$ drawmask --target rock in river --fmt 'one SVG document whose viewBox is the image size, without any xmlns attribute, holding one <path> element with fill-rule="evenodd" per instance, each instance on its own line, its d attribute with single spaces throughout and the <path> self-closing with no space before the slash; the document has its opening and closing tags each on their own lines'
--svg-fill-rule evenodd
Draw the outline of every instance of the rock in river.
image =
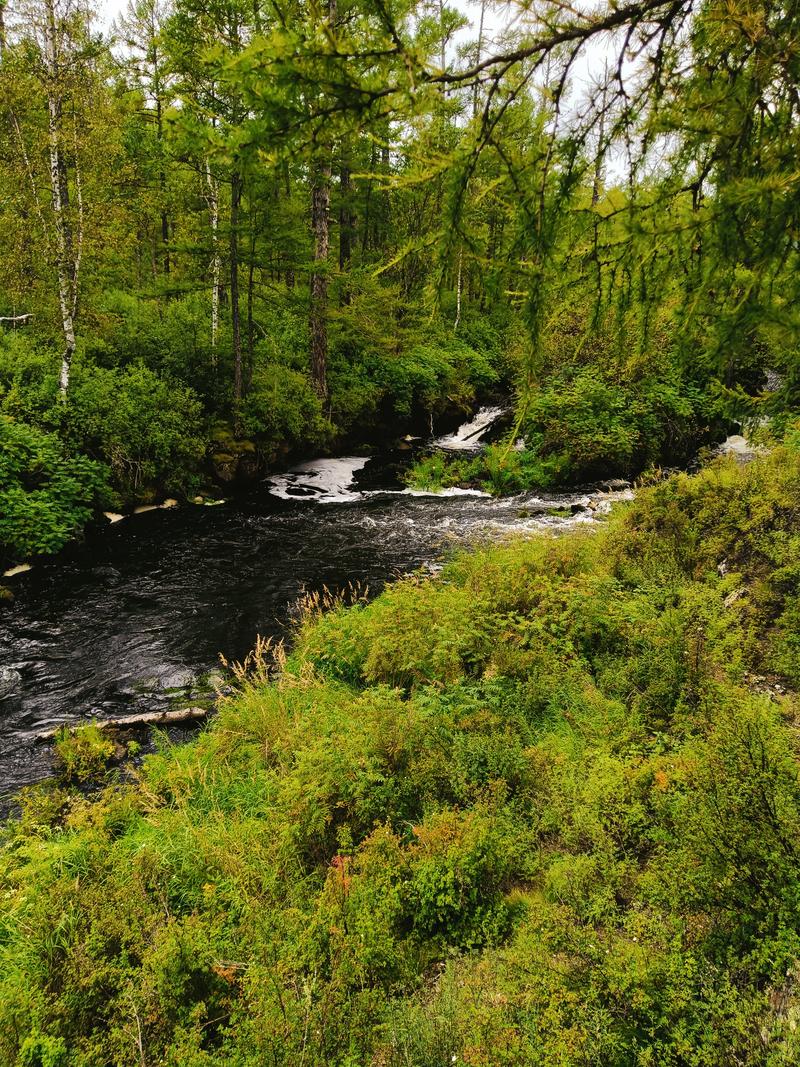
<svg viewBox="0 0 800 1067">
<path fill-rule="evenodd" d="M 10 667 L 0 668 L 0 701 L 19 692 L 22 687 L 22 677 L 19 671 Z"/>
</svg>

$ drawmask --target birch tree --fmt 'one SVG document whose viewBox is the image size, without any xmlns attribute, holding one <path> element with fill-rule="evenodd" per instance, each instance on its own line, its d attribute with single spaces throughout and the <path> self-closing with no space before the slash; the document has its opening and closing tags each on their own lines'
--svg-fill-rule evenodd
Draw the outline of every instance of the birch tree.
<svg viewBox="0 0 800 1067">
<path fill-rule="evenodd" d="M 35 214 L 41 225 L 55 279 L 60 329 L 63 341 L 59 375 L 59 394 L 66 401 L 76 341 L 81 272 L 85 240 L 85 209 L 82 146 L 90 95 L 92 43 L 89 37 L 86 12 L 73 0 L 32 0 L 9 10 L 11 24 L 3 27 L 4 46 L 12 42 L 17 51 L 16 61 L 24 63 L 37 99 L 22 102 L 26 112 L 11 114 L 15 146 L 21 160 Z M 44 113 L 42 141 L 36 111 L 40 105 Z M 40 152 L 45 161 L 45 178 L 39 172 Z M 44 188 L 48 190 L 49 205 L 43 202 Z"/>
</svg>

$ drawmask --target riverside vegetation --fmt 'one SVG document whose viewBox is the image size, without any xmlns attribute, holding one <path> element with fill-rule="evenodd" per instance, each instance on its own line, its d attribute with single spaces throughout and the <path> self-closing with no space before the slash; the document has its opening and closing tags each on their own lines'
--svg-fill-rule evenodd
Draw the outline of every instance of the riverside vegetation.
<svg viewBox="0 0 800 1067">
<path fill-rule="evenodd" d="M 247 483 L 299 455 L 373 449 L 456 424 L 479 403 L 509 404 L 507 437 L 470 461 L 426 456 L 408 476 L 417 485 L 479 484 L 497 493 L 640 473 L 644 487 L 597 532 L 509 541 L 454 557 L 437 578 L 406 577 L 369 602 L 309 598 L 286 650 L 258 645 L 208 726 L 189 744 L 126 753 L 100 723 L 58 738 L 61 778 L 24 791 L 0 841 L 0 1062 L 15 1067 L 452 1067 L 708 1067 L 800 1065 L 800 793 L 797 690 L 800 679 L 800 124 L 800 6 L 793 0 L 512 0 L 502 27 L 482 0 L 473 18 L 440 0 L 135 0 L 109 34 L 79 0 L 0 0 L 0 564 L 59 551 L 104 510 Z M 735 425 L 756 427 L 771 450 L 744 468 L 729 460 L 659 481 L 658 468 L 682 465 Z"/>
<path fill-rule="evenodd" d="M 796 688 L 800 679 L 800 444 L 796 430 L 787 445 L 743 468 L 729 459 L 644 489 L 599 532 L 518 540 L 455 557 L 437 578 L 408 577 L 368 604 L 308 601 L 289 654 L 263 648 L 236 672 L 237 688 L 197 740 L 149 755 L 134 776 L 102 771 L 109 744 L 97 731 L 61 742 L 69 778 L 25 792 L 20 817 L 6 825 L 1 856 L 0 1053 L 3 1062 L 51 1067 L 142 1064 L 319 1065 L 661 1065 L 798 1064 L 800 979 L 800 755 Z M 93 774 L 94 792 L 81 792 L 73 780 Z"/>
</svg>

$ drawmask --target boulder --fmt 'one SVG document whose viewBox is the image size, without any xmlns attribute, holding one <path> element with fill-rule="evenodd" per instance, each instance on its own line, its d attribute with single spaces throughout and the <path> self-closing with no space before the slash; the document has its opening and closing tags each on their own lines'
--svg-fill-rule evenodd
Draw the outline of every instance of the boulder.
<svg viewBox="0 0 800 1067">
<path fill-rule="evenodd" d="M 211 455 L 211 460 L 214 476 L 218 481 L 225 483 L 232 482 L 236 477 L 239 460 L 238 456 L 228 452 L 218 452 Z"/>
</svg>

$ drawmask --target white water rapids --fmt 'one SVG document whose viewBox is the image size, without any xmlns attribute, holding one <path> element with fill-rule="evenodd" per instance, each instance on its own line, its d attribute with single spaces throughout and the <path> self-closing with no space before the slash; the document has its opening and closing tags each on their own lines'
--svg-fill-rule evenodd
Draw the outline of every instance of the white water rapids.
<svg viewBox="0 0 800 1067">
<path fill-rule="evenodd" d="M 449 451 L 476 451 L 480 449 L 483 437 L 500 418 L 507 413 L 507 409 L 499 406 L 483 407 L 469 420 L 460 426 L 454 433 L 434 439 L 432 445 L 437 448 Z"/>
</svg>

